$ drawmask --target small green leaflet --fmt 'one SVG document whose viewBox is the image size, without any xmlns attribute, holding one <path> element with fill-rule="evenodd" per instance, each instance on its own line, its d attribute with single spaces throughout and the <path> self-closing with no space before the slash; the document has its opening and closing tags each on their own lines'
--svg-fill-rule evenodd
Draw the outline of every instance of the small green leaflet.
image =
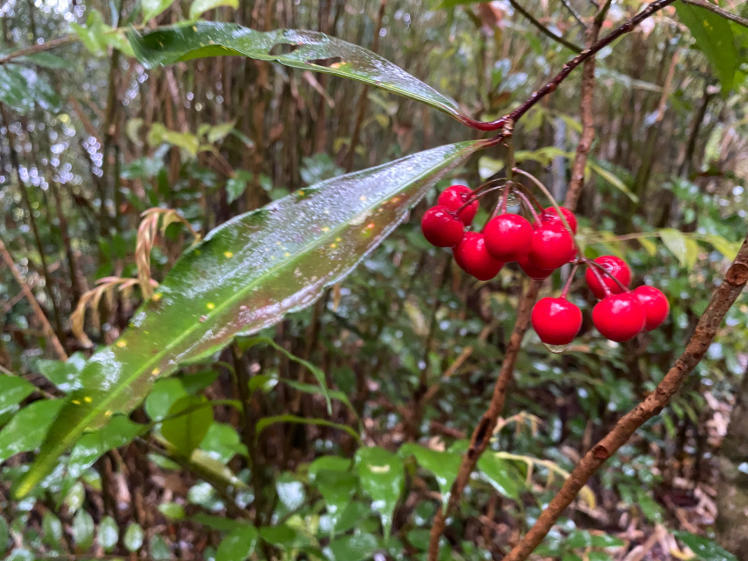
<svg viewBox="0 0 748 561">
<path fill-rule="evenodd" d="M 697 45 L 705 54 L 721 83 L 722 87 L 722 94 L 725 98 L 733 87 L 735 75 L 740 65 L 740 59 L 738 55 L 734 36 L 728 20 L 704 8 L 676 1 L 675 6 L 678 16 L 689 29 L 694 37 Z"/>
<path fill-rule="evenodd" d="M 143 35 L 133 30 L 128 33 L 128 38 L 139 61 L 148 68 L 199 58 L 232 55 L 241 55 L 260 60 L 274 61 L 291 67 L 333 74 L 341 77 L 354 79 L 425 103 L 461 120 L 465 117 L 454 100 L 422 82 L 396 65 L 373 52 L 343 40 L 314 31 L 284 29 L 262 32 L 230 23 L 200 21 L 193 24 L 185 24 L 157 30 Z"/>
<path fill-rule="evenodd" d="M 57 463 L 57 459 L 85 433 L 107 424 L 114 413 L 127 414 L 140 404 L 158 378 L 172 373 L 182 364 L 198 361 L 221 349 L 239 334 L 247 335 L 278 322 L 286 313 L 302 309 L 315 301 L 327 286 L 343 278 L 405 218 L 410 208 L 445 174 L 491 141 L 466 141 L 430 149 L 379 166 L 333 178 L 295 192 L 260 209 L 236 217 L 210 232 L 201 243 L 189 249 L 167 274 L 155 295 L 136 312 L 129 327 L 118 341 L 92 355 L 79 375 L 82 387 L 69 394 L 34 463 L 14 491 L 19 498 L 28 494 Z"/>
</svg>

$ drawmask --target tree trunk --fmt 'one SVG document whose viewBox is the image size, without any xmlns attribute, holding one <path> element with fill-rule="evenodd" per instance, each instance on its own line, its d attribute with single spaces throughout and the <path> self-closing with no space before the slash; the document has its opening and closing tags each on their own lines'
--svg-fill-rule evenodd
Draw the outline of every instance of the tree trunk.
<svg viewBox="0 0 748 561">
<path fill-rule="evenodd" d="M 748 368 L 737 393 L 735 406 L 732 412 L 728 431 L 722 445 L 719 460 L 720 481 L 717 502 L 718 506 L 717 529 L 719 540 L 724 547 L 736 555 L 738 559 L 748 559 Z"/>
</svg>

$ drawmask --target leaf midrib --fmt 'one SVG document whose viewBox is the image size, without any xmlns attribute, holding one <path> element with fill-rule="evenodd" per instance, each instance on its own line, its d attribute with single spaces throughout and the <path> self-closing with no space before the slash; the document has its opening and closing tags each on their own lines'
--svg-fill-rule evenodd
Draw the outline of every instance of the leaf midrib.
<svg viewBox="0 0 748 561">
<path fill-rule="evenodd" d="M 49 458 L 56 458 L 72 444 L 72 440 L 85 429 L 79 430 L 81 426 L 85 426 L 100 416 L 102 411 L 106 411 L 106 406 L 126 388 L 128 387 L 153 365 L 158 363 L 168 351 L 176 346 L 197 328 L 208 322 L 195 324 L 180 335 L 169 345 L 145 363 L 130 376 L 118 383 L 113 390 L 107 393 L 104 399 L 78 422 L 73 426 L 75 430 L 69 429 L 64 437 L 41 458 L 40 467 L 46 467 L 49 462 Z M 263 274 L 246 286 L 245 289 L 228 298 L 224 303 L 218 306 L 209 314 L 209 318 L 214 317 L 235 301 L 241 297 L 262 278 L 293 263 L 306 254 L 310 247 L 319 245 L 319 241 L 333 237 L 351 225 L 347 222 L 315 238 L 315 242 L 307 243 L 292 257 L 269 269 Z M 37 469 L 28 472 L 27 479 L 22 480 L 17 493 L 18 498 L 26 495 L 38 481 L 38 473 L 46 473 L 47 469 Z M 409 186 L 430 172 L 426 171 L 413 178 L 408 184 Z M 170 369 L 166 369 L 159 377 L 178 369 L 177 365 Z M 448 158 L 454 158 L 463 149 L 460 148 Z M 378 205 L 373 205 L 366 208 L 372 208 Z"/>
</svg>

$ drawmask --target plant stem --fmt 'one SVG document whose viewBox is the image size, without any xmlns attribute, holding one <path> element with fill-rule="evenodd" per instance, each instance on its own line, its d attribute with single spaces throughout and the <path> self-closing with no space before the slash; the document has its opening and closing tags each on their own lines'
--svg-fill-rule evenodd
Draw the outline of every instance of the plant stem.
<svg viewBox="0 0 748 561">
<path fill-rule="evenodd" d="M 603 266 L 593 260 L 585 258 L 583 260 L 587 265 L 591 265 L 593 269 L 593 274 L 597 274 L 597 270 L 601 271 L 613 280 L 623 292 L 630 292 L 629 288 L 626 286 Z M 601 280 L 598 278 L 599 282 Z"/>
<path fill-rule="evenodd" d="M 564 286 L 560 295 L 561 298 L 566 298 L 572 282 L 578 269 L 578 263 L 574 263 L 574 264 L 571 270 L 568 278 Z"/>
<path fill-rule="evenodd" d="M 530 13 L 526 10 L 514 0 L 509 0 L 509 2 L 513 8 L 527 19 L 544 34 L 560 44 L 577 53 L 583 51 L 580 47 L 553 32 L 545 26 Z"/>
<path fill-rule="evenodd" d="M 722 17 L 735 22 L 744 27 L 748 27 L 748 19 L 741 17 L 741 16 L 725 10 L 714 4 L 703 0 L 682 0 L 683 3 L 703 8 L 712 12 Z"/>
<path fill-rule="evenodd" d="M 501 129 L 510 121 L 517 121 L 531 108 L 544 97 L 555 90 L 577 66 L 623 35 L 632 31 L 638 24 L 677 0 L 655 0 L 634 16 L 627 20 L 616 29 L 581 52 L 575 57 L 567 62 L 557 74 L 532 94 L 525 102 L 508 114 L 494 121 L 478 121 L 465 116 L 458 118 L 465 124 L 479 130 L 488 131 Z"/>
<path fill-rule="evenodd" d="M 725 275 L 723 282 L 714 292 L 709 304 L 696 325 L 682 354 L 673 364 L 655 390 L 619 420 L 609 433 L 586 453 L 565 481 L 560 490 L 543 511 L 531 529 L 502 561 L 524 561 L 545 537 L 553 525 L 587 482 L 607 459 L 629 440 L 635 431 L 648 420 L 660 412 L 678 390 L 687 376 L 703 358 L 728 311 L 740 294 L 748 281 L 748 236 L 746 236 L 738 253 Z"/>
</svg>

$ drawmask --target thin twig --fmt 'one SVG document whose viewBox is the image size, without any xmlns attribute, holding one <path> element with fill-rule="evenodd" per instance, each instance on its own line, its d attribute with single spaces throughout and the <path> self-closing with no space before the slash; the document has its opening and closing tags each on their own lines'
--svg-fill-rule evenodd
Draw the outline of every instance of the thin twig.
<svg viewBox="0 0 748 561">
<path fill-rule="evenodd" d="M 67 355 L 55 332 L 45 314 L 14 262 L 2 239 L 0 239 L 0 255 L 24 293 L 35 314 L 58 357 L 62 360 L 67 360 Z"/>
<path fill-rule="evenodd" d="M 550 30 L 514 0 L 509 0 L 510 4 L 521 14 L 527 19 L 544 34 L 564 46 L 577 53 L 581 52 L 582 48 L 567 40 L 563 37 Z"/>
<path fill-rule="evenodd" d="M 544 97 L 555 90 L 562 81 L 578 66 L 605 47 L 623 35 L 630 32 L 640 23 L 662 9 L 676 1 L 677 0 L 655 0 L 634 16 L 627 20 L 617 28 L 590 47 L 585 49 L 563 66 L 562 70 L 531 95 L 525 102 L 508 114 L 494 121 L 484 122 L 475 120 L 466 116 L 458 117 L 461 122 L 476 129 L 488 131 L 501 129 L 509 122 L 515 122 Z"/>
<path fill-rule="evenodd" d="M 589 152 L 595 135 L 593 103 L 596 84 L 595 77 L 596 58 L 592 56 L 583 64 L 580 103 L 580 110 L 582 129 L 571 171 L 571 177 L 565 197 L 564 206 L 571 209 L 576 208 L 578 199 L 584 184 L 585 171 Z M 592 47 L 598 39 L 600 30 L 609 6 L 611 2 L 607 2 L 597 13 L 592 24 L 586 31 L 586 44 L 588 48 Z"/>
<path fill-rule="evenodd" d="M 23 48 L 8 54 L 0 59 L 0 66 L 5 64 L 19 57 L 31 55 L 46 51 L 78 41 L 79 39 L 77 35 L 73 34 L 51 40 L 43 43 Z"/>
<path fill-rule="evenodd" d="M 573 501 L 577 494 L 608 458 L 624 445 L 639 427 L 662 410 L 678 390 L 687 376 L 701 360 L 710 346 L 726 314 L 741 293 L 748 280 L 748 236 L 746 236 L 738 253 L 725 275 L 723 282 L 714 292 L 709 304 L 700 318 L 683 352 L 651 394 L 620 419 L 609 433 L 587 452 L 574 469 L 559 491 L 540 515 L 534 525 L 502 561 L 523 561 L 537 547 L 566 508 Z"/>
<path fill-rule="evenodd" d="M 741 16 L 725 10 L 714 4 L 701 0 L 682 0 L 683 3 L 700 7 L 708 10 L 720 16 L 735 22 L 744 27 L 748 27 L 748 19 Z"/>
<path fill-rule="evenodd" d="M 562 5 L 568 10 L 573 17 L 583 28 L 587 27 L 583 20 L 582 20 L 580 15 L 572 5 L 566 0 L 561 0 Z"/>
<path fill-rule="evenodd" d="M 452 485 L 448 505 L 444 508 L 440 508 L 435 517 L 430 534 L 428 561 L 436 561 L 438 557 L 440 537 L 445 527 L 447 515 L 455 508 L 470 477 L 481 455 L 488 446 L 498 419 L 503 408 L 507 390 L 513 376 L 514 366 L 521 347 L 522 340 L 529 326 L 531 311 L 543 281 L 531 280 L 520 300 L 514 328 L 508 343 L 489 407 L 472 433 L 470 445 L 462 460 L 457 477 Z"/>
</svg>

